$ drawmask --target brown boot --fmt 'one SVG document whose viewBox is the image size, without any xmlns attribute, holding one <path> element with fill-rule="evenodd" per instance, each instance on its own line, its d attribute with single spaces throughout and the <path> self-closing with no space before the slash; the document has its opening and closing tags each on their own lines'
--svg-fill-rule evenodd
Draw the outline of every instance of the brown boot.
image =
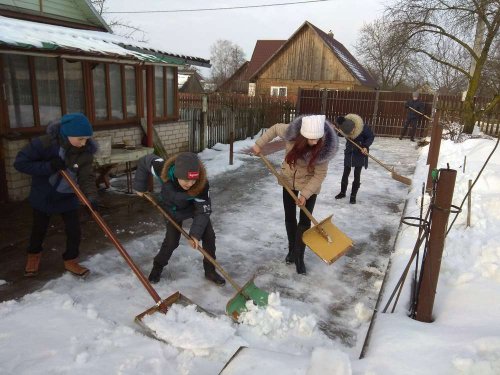
<svg viewBox="0 0 500 375">
<path fill-rule="evenodd" d="M 24 276 L 28 277 L 32 277 L 37 275 L 41 258 L 41 253 L 28 253 L 27 261 L 24 273 Z"/>
<path fill-rule="evenodd" d="M 80 265 L 76 260 L 77 259 L 71 259 L 73 260 L 68 260 L 64 261 L 64 265 L 65 269 L 71 273 L 76 276 L 80 276 L 81 277 L 86 275 L 89 273 L 89 269 L 86 268 Z"/>
</svg>

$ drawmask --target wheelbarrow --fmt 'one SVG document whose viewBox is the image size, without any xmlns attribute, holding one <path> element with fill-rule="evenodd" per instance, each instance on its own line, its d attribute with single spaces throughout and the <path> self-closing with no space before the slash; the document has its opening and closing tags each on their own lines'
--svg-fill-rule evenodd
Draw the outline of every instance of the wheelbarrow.
<svg viewBox="0 0 500 375">
<path fill-rule="evenodd" d="M 299 206 L 300 208 L 314 224 L 311 228 L 304 232 L 302 239 L 307 246 L 327 264 L 331 264 L 336 260 L 347 252 L 353 245 L 353 241 L 344 233 L 331 222 L 332 214 L 320 222 L 316 220 L 305 206 Z M 261 152 L 259 155 L 269 170 L 276 176 L 278 180 L 296 202 L 298 201 L 298 197 L 293 191 L 283 177 L 276 170 L 266 157 Z"/>
<path fill-rule="evenodd" d="M 226 306 L 226 314 L 237 322 L 241 312 L 247 311 L 246 302 L 250 300 L 257 306 L 267 306 L 268 302 L 268 293 L 255 285 L 253 278 L 242 287 L 239 286 L 210 254 L 202 247 L 198 245 L 197 250 L 199 250 L 208 261 L 216 267 L 230 284 L 236 289 L 237 293 L 229 301 Z M 188 240 L 192 241 L 191 236 L 163 209 L 149 193 L 139 193 L 160 211 L 165 218 Z"/>
<path fill-rule="evenodd" d="M 185 306 L 194 304 L 198 310 L 205 311 L 179 292 L 176 292 L 167 298 L 162 300 L 149 281 L 137 266 L 114 234 L 107 225 L 101 216 L 92 206 L 90 202 L 70 176 L 66 171 L 62 170 L 60 172 L 63 177 L 68 183 L 79 199 L 89 210 L 93 218 L 111 241 L 142 284 L 155 302 L 155 305 L 149 308 L 135 317 L 135 322 L 141 326 L 151 336 L 162 341 L 165 341 L 160 337 L 142 321 L 144 316 L 153 314 L 158 312 L 165 314 L 173 303 L 177 303 Z"/>
</svg>

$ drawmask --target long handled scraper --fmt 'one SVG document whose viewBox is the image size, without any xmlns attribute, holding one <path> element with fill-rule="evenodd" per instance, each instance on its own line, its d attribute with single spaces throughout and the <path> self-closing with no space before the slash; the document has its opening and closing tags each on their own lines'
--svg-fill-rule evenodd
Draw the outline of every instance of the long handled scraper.
<svg viewBox="0 0 500 375">
<path fill-rule="evenodd" d="M 79 199 L 89 210 L 94 219 L 111 241 L 142 284 L 148 292 L 155 302 L 155 305 L 135 317 L 135 322 L 148 332 L 148 334 L 162 341 L 164 341 L 161 337 L 157 336 L 155 332 L 149 328 L 142 321 L 143 317 L 147 315 L 151 315 L 158 312 L 165 314 L 173 303 L 177 303 L 184 305 L 190 305 L 194 303 L 179 292 L 175 293 L 163 300 L 160 297 L 149 281 L 137 266 L 114 234 L 107 225 L 99 213 L 93 209 L 91 203 L 66 171 L 62 170 L 61 174 L 71 187 Z M 196 305 L 198 309 L 203 310 L 202 308 Z"/>
<path fill-rule="evenodd" d="M 246 283 L 243 287 L 240 287 L 208 252 L 199 245 L 197 249 L 201 252 L 208 261 L 215 266 L 236 290 L 237 292 L 233 298 L 226 304 L 226 313 L 236 321 L 237 321 L 241 312 L 247 311 L 246 304 L 247 301 L 252 300 L 255 305 L 260 306 L 266 306 L 268 303 L 268 293 L 255 285 L 252 279 Z M 160 211 L 165 218 L 188 240 L 192 241 L 192 239 L 188 233 L 163 209 L 149 193 L 141 193 L 141 195 Z"/>
<path fill-rule="evenodd" d="M 303 233 L 303 242 L 317 255 L 326 263 L 330 264 L 343 255 L 352 247 L 353 243 L 351 239 L 331 222 L 332 215 L 320 222 L 316 220 L 305 206 L 300 206 L 300 208 L 308 217 L 312 222 L 315 225 Z M 259 155 L 267 167 L 277 178 L 281 184 L 295 201 L 299 199 L 282 176 L 278 173 L 274 167 L 261 152 Z"/>
</svg>

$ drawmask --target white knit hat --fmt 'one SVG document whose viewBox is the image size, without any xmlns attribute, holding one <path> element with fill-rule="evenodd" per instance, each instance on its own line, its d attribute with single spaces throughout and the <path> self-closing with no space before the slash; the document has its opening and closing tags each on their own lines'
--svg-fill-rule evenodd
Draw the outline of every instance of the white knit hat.
<svg viewBox="0 0 500 375">
<path fill-rule="evenodd" d="M 323 137 L 324 133 L 324 129 L 326 116 L 324 115 L 313 115 L 309 116 L 303 116 L 302 121 L 300 132 L 305 138 L 310 139 L 319 139 Z"/>
</svg>

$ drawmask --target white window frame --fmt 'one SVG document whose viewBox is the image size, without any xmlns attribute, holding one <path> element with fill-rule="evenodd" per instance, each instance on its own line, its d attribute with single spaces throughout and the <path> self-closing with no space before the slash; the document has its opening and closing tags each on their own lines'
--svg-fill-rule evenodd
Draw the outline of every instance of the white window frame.
<svg viewBox="0 0 500 375">
<path fill-rule="evenodd" d="M 287 87 L 285 86 L 271 86 L 270 89 L 270 95 L 273 96 L 278 96 L 279 98 L 280 94 L 279 96 L 280 89 L 284 89 L 285 91 L 285 98 L 287 95 Z M 273 95 L 273 90 L 277 90 L 278 94 L 279 95 Z"/>
</svg>

